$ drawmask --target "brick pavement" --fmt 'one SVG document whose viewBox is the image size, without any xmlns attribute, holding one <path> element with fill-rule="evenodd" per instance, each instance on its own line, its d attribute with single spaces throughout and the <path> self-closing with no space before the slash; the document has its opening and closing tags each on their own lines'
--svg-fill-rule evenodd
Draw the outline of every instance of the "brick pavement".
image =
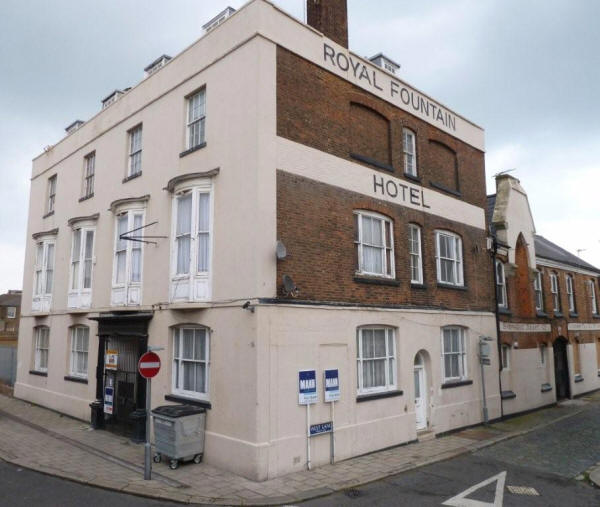
<svg viewBox="0 0 600 507">
<path fill-rule="evenodd" d="M 600 395 L 593 396 L 584 402 L 545 409 L 528 415 L 497 423 L 487 428 L 480 427 L 466 430 L 447 436 L 385 450 L 307 471 L 299 472 L 263 482 L 255 482 L 206 464 L 181 466 L 177 471 L 170 470 L 166 464 L 153 464 L 153 481 L 143 481 L 143 445 L 132 444 L 128 439 L 103 431 L 90 430 L 89 424 L 7 396 L 0 395 L 0 458 L 20 466 L 83 483 L 129 493 L 189 503 L 240 505 L 274 505 L 297 502 L 381 479 L 385 477 L 483 448 L 584 411 L 600 411 Z"/>
</svg>

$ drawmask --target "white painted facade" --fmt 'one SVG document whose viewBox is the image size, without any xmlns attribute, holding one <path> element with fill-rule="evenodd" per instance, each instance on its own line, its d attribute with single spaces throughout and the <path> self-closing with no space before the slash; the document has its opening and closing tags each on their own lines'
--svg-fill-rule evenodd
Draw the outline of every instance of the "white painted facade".
<svg viewBox="0 0 600 507">
<path fill-rule="evenodd" d="M 253 0 L 34 161 L 31 184 L 16 396 L 88 421 L 91 402 L 96 399 L 96 367 L 98 359 L 98 316 L 108 312 L 154 312 L 148 326 L 148 345 L 161 346 L 163 367 L 153 382 L 152 407 L 163 405 L 174 389 L 174 327 L 191 324 L 209 330 L 208 412 L 205 461 L 259 481 L 306 467 L 306 410 L 297 403 L 297 371 L 316 368 L 320 401 L 312 410 L 313 422 L 327 421 L 330 408 L 323 403 L 322 371 L 326 368 L 339 368 L 342 394 L 335 411 L 337 460 L 417 439 L 414 393 L 414 359 L 419 352 L 423 358 L 426 428 L 438 434 L 482 421 L 481 376 L 477 356 L 478 336 L 495 336 L 495 318 L 492 312 L 458 312 L 272 304 L 264 301 L 277 296 L 276 223 L 276 172 L 278 168 L 330 183 L 334 175 L 345 188 L 372 196 L 374 171 L 276 137 L 276 48 L 278 44 L 322 66 L 324 37 L 263 0 Z M 369 325 L 390 326 L 395 332 L 397 389 L 401 395 L 357 403 L 356 330 Z M 178 277 L 176 270 L 176 197 L 186 190 L 207 192 L 210 196 L 210 260 L 208 273 Z M 116 253 L 118 218 L 125 213 L 140 214 L 146 235 L 164 236 L 152 244 L 141 243 L 137 268 L 127 259 L 124 282 L 117 279 Z M 465 329 L 466 384 L 442 390 L 441 328 L 456 325 Z M 74 293 L 71 282 L 73 230 L 82 226 L 94 231 L 91 289 Z M 415 185 L 433 213 L 485 229 L 484 210 Z M 206 146 L 186 155 L 186 96 L 204 88 L 206 92 Z M 37 242 L 48 239 L 54 245 L 53 284 L 51 295 L 33 296 Z M 73 326 L 88 326 L 87 382 L 73 381 L 70 370 Z M 128 131 L 142 124 L 142 175 L 124 182 L 128 172 Z M 47 375 L 34 374 L 35 334 L 36 326 L 50 327 Z M 490 419 L 500 416 L 497 356 L 485 370 Z M 94 197 L 80 201 L 84 157 L 94 150 L 96 155 Z M 457 116 L 455 136 L 482 150 L 483 131 Z M 313 465 L 329 463 L 329 443 L 323 437 L 312 439 Z M 48 179 L 58 175 L 54 213 L 45 217 Z M 136 242 L 127 244 L 125 258 L 132 259 Z M 372 71 L 385 74 L 380 68 L 360 59 Z M 169 189 L 170 180 L 184 176 Z M 317 165 L 323 169 L 320 176 L 313 172 Z M 137 223 L 130 218 L 127 231 Z M 139 279 L 130 273 L 139 268 Z"/>
</svg>

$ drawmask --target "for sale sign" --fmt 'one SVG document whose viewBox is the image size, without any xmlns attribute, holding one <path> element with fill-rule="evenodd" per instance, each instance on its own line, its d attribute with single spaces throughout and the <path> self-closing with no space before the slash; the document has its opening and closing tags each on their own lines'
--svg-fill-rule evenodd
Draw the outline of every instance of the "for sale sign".
<svg viewBox="0 0 600 507">
<path fill-rule="evenodd" d="M 325 402 L 333 402 L 340 400 L 339 369 L 328 369 L 330 370 L 325 370 L 324 375 Z"/>
<path fill-rule="evenodd" d="M 299 372 L 299 405 L 307 405 L 316 403 L 318 400 L 316 377 L 316 370 L 304 370 Z"/>
</svg>

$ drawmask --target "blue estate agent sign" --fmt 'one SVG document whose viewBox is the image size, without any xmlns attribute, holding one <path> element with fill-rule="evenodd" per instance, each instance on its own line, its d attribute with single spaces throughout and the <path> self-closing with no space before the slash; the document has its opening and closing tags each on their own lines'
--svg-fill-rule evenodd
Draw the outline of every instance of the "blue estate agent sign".
<svg viewBox="0 0 600 507">
<path fill-rule="evenodd" d="M 327 433 L 331 433 L 333 430 L 333 425 L 331 421 L 328 422 L 316 424 L 310 426 L 310 435 L 311 437 L 317 435 Z"/>
<path fill-rule="evenodd" d="M 330 369 L 324 371 L 325 379 L 324 387 L 325 389 L 325 402 L 332 402 L 339 401 L 340 397 L 339 374 L 338 369 Z"/>
<path fill-rule="evenodd" d="M 316 370 L 304 370 L 299 372 L 299 405 L 307 405 L 316 403 L 318 400 L 316 380 Z"/>
</svg>

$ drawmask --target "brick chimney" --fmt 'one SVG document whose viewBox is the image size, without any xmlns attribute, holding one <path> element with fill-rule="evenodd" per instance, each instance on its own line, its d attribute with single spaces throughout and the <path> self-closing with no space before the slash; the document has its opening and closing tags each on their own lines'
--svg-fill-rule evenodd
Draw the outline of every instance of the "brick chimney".
<svg viewBox="0 0 600 507">
<path fill-rule="evenodd" d="M 307 0 L 307 23 L 314 28 L 322 33 L 329 38 L 348 49 L 348 28 L 347 5 L 347 0 Z"/>
</svg>

